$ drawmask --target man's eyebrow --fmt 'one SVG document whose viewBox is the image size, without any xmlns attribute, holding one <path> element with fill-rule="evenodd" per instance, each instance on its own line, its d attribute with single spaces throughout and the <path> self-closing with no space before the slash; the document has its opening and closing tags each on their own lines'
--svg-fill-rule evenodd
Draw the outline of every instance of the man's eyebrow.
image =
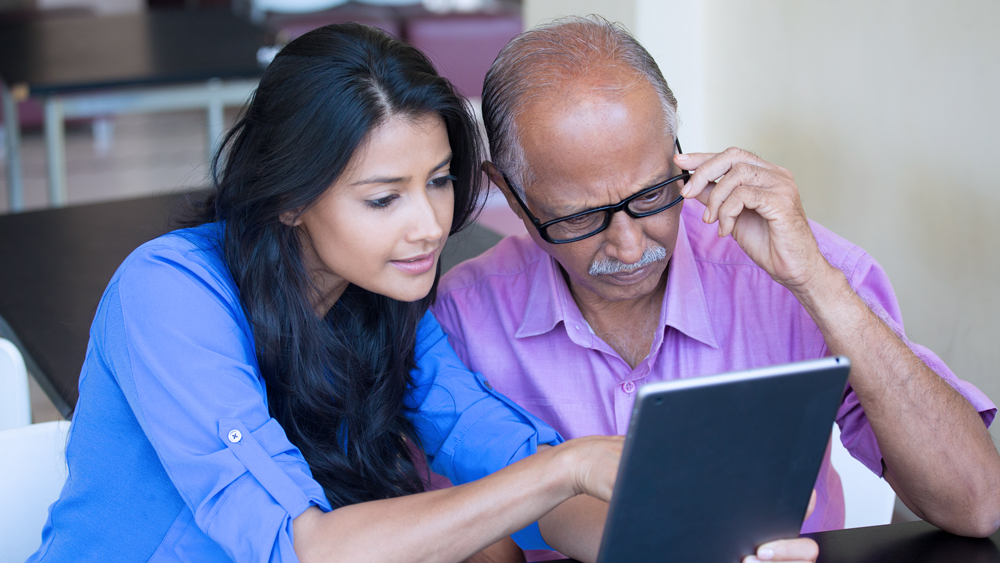
<svg viewBox="0 0 1000 563">
<path fill-rule="evenodd" d="M 411 179 L 409 176 L 401 177 L 372 177 L 363 179 L 352 183 L 351 186 L 357 186 L 371 184 L 388 184 L 405 182 Z M 446 166 L 451 162 L 453 155 L 449 153 L 449 155 L 432 169 L 431 172 L 437 171 Z"/>
</svg>

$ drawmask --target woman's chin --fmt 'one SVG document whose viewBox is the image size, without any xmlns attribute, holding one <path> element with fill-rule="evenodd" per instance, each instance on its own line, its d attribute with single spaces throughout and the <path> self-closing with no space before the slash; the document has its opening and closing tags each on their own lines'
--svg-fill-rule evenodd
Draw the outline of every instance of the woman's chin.
<svg viewBox="0 0 1000 563">
<path fill-rule="evenodd" d="M 430 276 L 428 281 L 420 280 L 412 280 L 411 282 L 392 289 L 382 294 L 398 301 L 409 302 L 416 302 L 428 296 L 433 287 L 434 277 Z"/>
</svg>

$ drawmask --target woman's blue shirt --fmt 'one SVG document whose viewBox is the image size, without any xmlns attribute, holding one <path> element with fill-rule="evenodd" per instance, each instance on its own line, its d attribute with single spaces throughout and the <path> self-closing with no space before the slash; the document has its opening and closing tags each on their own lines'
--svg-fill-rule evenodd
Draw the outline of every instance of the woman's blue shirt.
<svg viewBox="0 0 1000 563">
<path fill-rule="evenodd" d="M 69 477 L 58 501 L 51 507 L 41 546 L 31 561 L 221 561 L 298 561 L 293 550 L 292 520 L 312 505 L 328 511 L 331 507 L 298 449 L 289 442 L 281 426 L 269 416 L 264 382 L 257 367 L 252 331 L 220 252 L 218 223 L 169 233 L 136 249 L 119 268 L 106 289 L 96 313 L 80 381 L 80 391 L 67 448 Z M 473 481 L 535 452 L 537 444 L 562 442 L 555 431 L 490 388 L 481 375 L 470 373 L 456 356 L 435 318 L 428 312 L 418 327 L 415 380 L 406 402 L 418 410 L 412 417 L 432 469 L 457 483 Z M 536 524 L 514 535 L 523 548 L 545 548 Z"/>
</svg>

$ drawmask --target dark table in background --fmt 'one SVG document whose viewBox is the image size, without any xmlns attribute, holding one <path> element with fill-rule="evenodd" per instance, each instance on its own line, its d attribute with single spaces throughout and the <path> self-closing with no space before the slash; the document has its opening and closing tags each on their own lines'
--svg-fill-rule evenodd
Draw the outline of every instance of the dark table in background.
<svg viewBox="0 0 1000 563">
<path fill-rule="evenodd" d="M 41 97 L 45 106 L 45 129 L 50 201 L 55 206 L 65 204 L 65 164 L 63 154 L 63 122 L 65 118 L 103 116 L 122 113 L 201 108 L 207 109 L 208 147 L 215 147 L 224 127 L 223 106 L 244 103 L 263 70 L 257 59 L 258 49 L 274 42 L 267 33 L 225 9 L 205 10 L 151 11 L 146 13 L 93 17 L 46 18 L 0 23 L 0 82 L 7 137 L 8 187 L 11 211 L 21 211 L 23 203 L 16 102 L 31 97 Z"/>
<path fill-rule="evenodd" d="M 0 216 L 0 336 L 13 341 L 23 354 L 30 371 L 64 417 L 73 409 L 78 396 L 77 384 L 89 337 L 89 328 L 104 289 L 118 267 L 131 251 L 143 243 L 172 229 L 171 218 L 190 201 L 203 197 L 203 191 L 53 209 Z M 443 271 L 465 259 L 477 255 L 498 242 L 501 238 L 491 231 L 475 225 L 450 239 L 442 254 L 441 262 Z"/>
</svg>

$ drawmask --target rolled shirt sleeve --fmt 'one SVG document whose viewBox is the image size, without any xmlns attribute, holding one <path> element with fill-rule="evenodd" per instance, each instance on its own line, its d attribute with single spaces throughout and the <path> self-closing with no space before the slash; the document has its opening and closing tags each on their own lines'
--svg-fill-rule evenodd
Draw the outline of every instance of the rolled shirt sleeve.
<svg viewBox="0 0 1000 563">
<path fill-rule="evenodd" d="M 107 311 L 102 343 L 118 383 L 173 484 L 193 514 L 196 525 L 235 561 L 298 561 L 293 549 L 292 520 L 312 505 L 331 510 L 325 496 L 298 449 L 289 442 L 281 426 L 269 416 L 264 385 L 257 370 L 252 335 L 232 285 L 218 265 L 207 262 L 200 253 L 152 243 L 134 253 L 120 271 L 105 296 Z"/>
<path fill-rule="evenodd" d="M 901 312 L 893 289 L 886 273 L 871 256 L 857 249 L 840 268 L 847 275 L 850 285 L 861 298 L 907 345 L 924 363 L 964 397 L 978 413 L 987 427 L 991 426 L 996 414 L 996 406 L 975 386 L 958 378 L 939 357 L 930 350 L 909 340 L 904 331 Z M 877 475 L 882 476 L 882 457 L 876 438 L 865 413 L 853 389 L 848 386 L 841 406 L 837 414 L 836 420 L 841 429 L 841 439 L 846 449 L 857 459 Z M 821 355 L 830 355 L 824 342 Z"/>
<path fill-rule="evenodd" d="M 412 419 L 423 449 L 427 454 L 431 469 L 457 484 L 470 482 L 494 472 L 536 452 L 539 444 L 557 445 L 564 439 L 548 425 L 495 390 L 480 373 L 472 374 L 459 359 L 434 316 L 429 311 L 419 324 L 416 351 L 417 368 L 413 374 L 413 389 L 408 398 L 407 406 L 415 410 Z M 549 549 L 535 523 L 511 536 L 524 549 Z"/>
</svg>

